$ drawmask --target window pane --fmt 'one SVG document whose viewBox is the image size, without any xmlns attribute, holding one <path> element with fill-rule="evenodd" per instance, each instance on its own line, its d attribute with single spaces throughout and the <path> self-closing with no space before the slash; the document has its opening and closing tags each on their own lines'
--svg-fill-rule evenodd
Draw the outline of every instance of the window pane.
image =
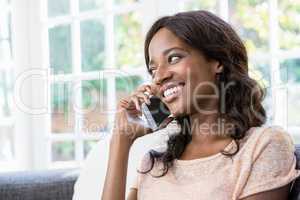
<svg viewBox="0 0 300 200">
<path fill-rule="evenodd" d="M 1 62 L 6 63 L 4 62 L 8 62 L 10 61 L 12 56 L 11 53 L 11 49 L 10 42 L 7 40 L 3 40 L 1 41 L 0 42 L 0 58 Z"/>
<path fill-rule="evenodd" d="M 4 6 L 8 6 L 6 4 L 10 3 L 9 2 L 9 0 L 0 0 L 0 5 L 1 7 Z"/>
<path fill-rule="evenodd" d="M 13 94 L 12 96 L 13 90 L 13 75 L 12 71 L 0 71 L 0 113 L 0 118 L 6 117 L 10 117 L 12 115 L 13 101 Z"/>
<path fill-rule="evenodd" d="M 108 110 L 107 105 L 107 89 L 106 91 L 107 84 L 106 80 L 92 80 L 88 81 L 82 81 L 82 93 L 83 115 L 83 130 L 84 134 L 93 134 L 101 132 L 108 131 L 108 122 L 107 115 L 106 111 Z"/>
<path fill-rule="evenodd" d="M 70 25 L 66 25 L 68 26 L 59 26 L 49 29 L 49 36 L 50 64 L 51 68 L 55 74 L 68 73 L 72 72 L 72 58 L 71 47 L 72 49 L 71 42 L 71 29 Z"/>
<path fill-rule="evenodd" d="M 12 58 L 12 50 L 11 31 L 11 14 L 9 13 L 5 13 L 0 16 L 0 60 L 2 63 L 5 62 L 9 62 Z"/>
<path fill-rule="evenodd" d="M 8 38 L 10 38 L 11 26 L 11 14 L 9 13 L 5 14 L 2 14 L 0 17 L 0 40 L 10 39 Z"/>
<path fill-rule="evenodd" d="M 295 84 L 288 87 L 288 125 L 291 126 L 300 126 L 300 115 L 299 110 L 300 112 L 300 100 L 299 102 L 300 96 L 300 84 L 298 83 L 299 84 Z"/>
<path fill-rule="evenodd" d="M 299 102 L 300 96 L 300 58 L 296 59 L 291 59 L 283 61 L 280 66 L 281 68 L 281 78 L 283 83 L 287 83 L 288 88 L 287 93 L 288 91 L 288 125 L 291 126 L 300 126 L 300 112 L 299 114 L 300 108 L 300 100 Z"/>
<path fill-rule="evenodd" d="M 84 155 L 85 159 L 86 157 L 90 151 L 90 149 L 91 151 L 93 147 L 97 144 L 97 140 L 91 140 L 89 141 L 84 141 Z"/>
<path fill-rule="evenodd" d="M 103 68 L 105 56 L 105 52 L 104 50 L 105 44 L 104 31 L 104 27 L 101 21 L 92 20 L 89 20 L 81 22 L 81 42 L 82 64 L 82 71 L 88 71 L 99 70 Z"/>
<path fill-rule="evenodd" d="M 271 75 L 269 63 L 266 61 L 258 61 L 250 60 L 249 62 L 249 66 L 250 76 L 259 82 L 259 84 L 263 87 L 270 87 L 271 85 Z"/>
<path fill-rule="evenodd" d="M 62 15 L 66 15 L 69 14 L 70 10 L 70 4 L 69 0 L 48 0 L 48 17 L 54 17 Z"/>
<path fill-rule="evenodd" d="M 243 40 L 246 46 L 249 53 L 255 53 L 257 50 L 264 51 L 268 50 L 268 44 L 269 32 L 268 28 L 269 24 L 268 7 L 268 1 L 262 0 L 229 0 L 229 20 Z"/>
<path fill-rule="evenodd" d="M 66 141 L 64 142 L 58 141 L 60 142 L 53 142 L 52 147 L 52 161 L 66 161 L 75 160 L 75 147 L 74 142 L 70 141 Z"/>
<path fill-rule="evenodd" d="M 296 58 L 294 59 L 290 59 L 282 61 L 280 64 L 281 79 L 283 83 L 300 84 L 300 58 Z"/>
<path fill-rule="evenodd" d="M 114 0 L 115 4 L 120 4 L 131 3 L 138 2 L 141 0 Z"/>
<path fill-rule="evenodd" d="M 103 10 L 104 4 L 104 0 L 79 0 L 79 7 L 80 11 L 84 11 L 102 8 Z"/>
<path fill-rule="evenodd" d="M 8 161 L 13 159 L 14 153 L 14 147 L 13 143 L 14 139 L 14 131 L 13 127 L 0 127 L 0 161 Z"/>
<path fill-rule="evenodd" d="M 143 81 L 142 77 L 137 76 L 133 76 L 125 77 L 126 76 L 118 78 L 116 80 L 117 96 L 117 100 L 121 100 L 120 99 L 129 95 L 140 85 L 144 82 Z"/>
<path fill-rule="evenodd" d="M 279 38 L 280 48 L 284 49 L 288 49 L 299 48 L 300 46 L 300 27 L 299 23 L 300 19 L 300 1 L 284 0 L 280 0 L 278 1 L 279 5 L 279 19 L 280 31 Z"/>
<path fill-rule="evenodd" d="M 256 80 L 263 89 L 265 89 L 266 94 L 263 103 L 263 105 L 267 113 L 268 122 L 272 122 L 273 118 L 272 99 L 271 80 L 271 75 L 270 66 L 268 62 L 269 61 L 263 61 L 254 59 L 250 59 L 249 64 L 249 71 L 250 77 Z"/>
<path fill-rule="evenodd" d="M 56 83 L 51 86 L 51 105 L 52 113 L 51 117 L 52 117 L 51 121 L 52 133 L 73 133 L 74 131 L 74 113 L 72 101 L 72 93 L 71 89 L 72 85 L 69 83 Z"/>
<path fill-rule="evenodd" d="M 210 11 L 214 13 L 216 13 L 217 7 L 217 0 L 193 0 L 185 3 L 183 9 L 184 11 L 199 10 L 206 10 Z"/>
<path fill-rule="evenodd" d="M 115 37 L 116 45 L 115 43 L 116 53 L 116 64 L 118 68 L 136 67 L 140 66 L 144 63 L 143 54 L 143 40 L 142 27 L 140 22 L 141 18 L 140 14 L 137 12 L 132 12 L 128 14 L 121 15 L 115 16 Z"/>
<path fill-rule="evenodd" d="M 288 133 L 291 134 L 291 135 L 293 139 L 294 144 L 298 145 L 299 143 L 300 145 L 300 133 L 299 129 L 295 130 L 291 129 L 288 129 Z"/>
</svg>

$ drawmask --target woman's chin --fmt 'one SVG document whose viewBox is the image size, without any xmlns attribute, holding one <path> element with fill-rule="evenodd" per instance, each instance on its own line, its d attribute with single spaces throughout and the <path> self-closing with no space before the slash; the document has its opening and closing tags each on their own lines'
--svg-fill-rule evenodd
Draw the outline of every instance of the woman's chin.
<svg viewBox="0 0 300 200">
<path fill-rule="evenodd" d="M 178 106 L 179 107 L 175 107 L 172 109 L 171 107 L 170 112 L 174 117 L 178 117 L 188 115 L 188 112 L 184 111 L 186 110 L 184 109 L 183 108 Z"/>
<path fill-rule="evenodd" d="M 167 104 L 167 106 L 169 109 L 171 114 L 175 117 L 184 116 L 190 114 L 186 111 L 188 111 L 187 107 L 183 102 L 181 98 L 177 99 L 175 99 L 177 100 L 171 103 Z"/>
</svg>

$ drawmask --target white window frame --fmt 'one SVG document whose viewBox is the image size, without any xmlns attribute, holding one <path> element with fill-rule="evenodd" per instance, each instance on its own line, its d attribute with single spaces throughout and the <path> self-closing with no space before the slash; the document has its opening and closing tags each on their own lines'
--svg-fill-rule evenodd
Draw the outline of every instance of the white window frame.
<svg viewBox="0 0 300 200">
<path fill-rule="evenodd" d="M 4 161 L 0 161 L 1 168 L 0 171 L 12 171 L 17 169 L 17 151 L 15 143 L 15 126 L 16 126 L 15 122 L 16 122 L 15 118 L 15 114 L 14 110 L 11 110 L 11 116 L 5 117 L 1 117 L 0 120 L 0 126 L 3 127 L 10 127 L 14 128 L 12 133 L 13 135 L 14 140 L 12 141 L 14 146 L 12 150 L 13 152 L 13 158 L 10 160 Z M 14 57 L 10 57 L 12 58 L 6 58 L 9 60 L 1 60 L 0 63 L 0 72 L 6 73 L 6 75 L 10 73 L 14 73 L 15 69 Z M 1 13 L 1 17 L 10 14 L 10 17 L 12 17 L 12 6 L 11 1 L 10 3 L 1 5 L 2 7 Z M 11 44 L 11 48 L 14 48 L 12 42 Z M 10 35 L 11 39 L 12 41 L 12 35 Z M 12 28 L 12 23 L 11 26 L 10 28 Z M 10 55 L 13 56 L 13 55 L 14 54 Z"/>
<path fill-rule="evenodd" d="M 45 29 L 59 24 L 71 22 L 72 44 L 73 72 L 76 73 L 65 75 L 52 75 L 50 78 L 52 83 L 60 81 L 70 81 L 74 80 L 78 81 L 85 80 L 101 79 L 101 77 L 107 77 L 108 85 L 107 91 L 110 91 L 107 97 L 108 101 L 108 110 L 115 110 L 116 106 L 115 73 L 109 68 L 115 68 L 114 43 L 114 28 L 113 19 L 114 15 L 142 9 L 142 3 L 134 3 L 122 6 L 113 7 L 112 1 L 105 1 L 105 9 L 101 10 L 89 11 L 83 13 L 79 13 L 77 0 L 73 1 L 70 1 L 71 5 L 71 17 L 59 17 L 47 20 L 45 15 L 44 17 L 45 21 L 43 23 Z M 98 71 L 90 72 L 81 72 L 80 31 L 79 27 L 80 25 L 80 20 L 87 19 L 95 19 L 100 18 L 99 13 L 106 16 L 105 21 L 105 47 L 106 61 L 105 65 L 108 70 L 105 70 L 100 73 Z M 50 129 L 46 130 L 48 141 L 48 157 L 46 167 L 51 166 L 50 155 L 49 149 L 50 149 L 50 141 L 65 141 L 70 140 L 75 141 L 75 162 L 58 162 L 56 165 L 52 165 L 54 168 L 67 166 L 69 163 L 72 167 L 81 165 L 84 159 L 83 150 L 83 141 L 90 139 L 101 139 L 101 134 L 95 135 L 94 136 L 84 135 L 79 131 L 81 126 L 80 124 L 76 126 L 75 135 L 71 133 L 63 134 L 50 134 Z M 146 69 L 133 69 L 126 71 L 127 74 L 134 75 L 140 75 L 144 76 Z M 109 127 L 111 127 L 114 119 L 113 113 L 109 113 L 108 116 Z M 80 116 L 76 115 L 75 119 L 76 123 L 80 122 Z M 45 38 L 48 32 L 44 30 Z M 47 55 L 49 50 L 45 48 L 46 53 Z M 75 86 L 80 88 L 80 83 Z M 47 121 L 50 121 L 50 114 Z M 49 62 L 45 64 L 49 67 Z M 76 103 L 80 105 L 80 102 Z"/>
<path fill-rule="evenodd" d="M 112 72 L 112 70 L 104 70 L 103 73 L 96 72 L 81 72 L 80 65 L 81 61 L 80 48 L 80 40 L 79 20 L 86 19 L 95 19 L 99 18 L 99 13 L 103 13 L 106 17 L 105 23 L 106 37 L 106 68 L 114 68 L 115 64 L 114 61 L 113 26 L 112 20 L 114 15 L 142 9 L 146 12 L 148 12 L 150 1 L 145 1 L 141 3 L 134 3 L 122 6 L 113 7 L 111 3 L 107 3 L 104 10 L 98 10 L 90 12 L 85 12 L 78 15 L 78 1 L 71 1 L 71 16 L 62 17 L 58 17 L 47 19 L 47 12 L 46 1 L 42 1 L 39 5 L 34 4 L 35 9 L 40 6 L 42 11 L 37 19 L 43 19 L 38 22 L 34 22 L 37 31 L 40 35 L 34 38 L 43 38 L 41 43 L 37 42 L 37 48 L 32 51 L 34 52 L 39 51 L 41 55 L 39 61 L 40 65 L 43 69 L 47 69 L 49 65 L 49 61 L 48 56 L 49 52 L 49 48 L 46 41 L 48 41 L 48 28 L 64 23 L 69 24 L 71 21 L 72 39 L 72 60 L 74 69 L 72 74 L 62 75 L 50 75 L 49 78 L 47 93 L 49 93 L 50 84 L 56 82 L 63 82 L 98 79 L 102 76 L 110 75 L 107 79 L 110 93 L 109 91 L 107 98 L 109 99 L 108 110 L 115 110 L 116 106 L 115 80 L 116 76 Z M 49 111 L 47 114 L 32 118 L 35 141 L 33 152 L 44 152 L 42 153 L 35 153 L 33 157 L 33 168 L 38 169 L 64 167 L 68 166 L 72 167 L 81 165 L 84 158 L 83 155 L 83 141 L 90 139 L 101 139 L 101 135 L 91 136 L 82 134 L 77 130 L 75 130 L 75 134 L 70 133 L 60 134 L 51 134 L 50 120 L 51 120 Z M 67 141 L 69 140 L 75 141 L 75 162 L 59 162 L 55 165 L 51 165 L 51 161 L 50 156 L 51 152 L 50 145 L 52 141 Z M 141 67 L 140 68 L 131 69 L 126 71 L 126 75 L 134 75 L 145 76 L 147 70 Z M 36 96 L 37 99 L 33 107 L 39 107 L 46 102 L 49 109 L 50 110 L 50 103 L 48 99 Z M 112 125 L 114 116 L 112 112 L 109 116 L 109 125 Z M 41 88 L 34 91 L 40 91 L 42 94 L 44 88 Z M 41 136 L 41 131 L 45 135 Z M 40 86 L 34 85 L 35 88 Z"/>
</svg>

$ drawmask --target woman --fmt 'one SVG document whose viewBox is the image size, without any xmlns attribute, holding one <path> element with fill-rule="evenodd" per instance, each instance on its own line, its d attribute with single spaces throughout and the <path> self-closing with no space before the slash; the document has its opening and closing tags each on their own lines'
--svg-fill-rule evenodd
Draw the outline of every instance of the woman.
<svg viewBox="0 0 300 200">
<path fill-rule="evenodd" d="M 133 116 L 140 115 L 140 106 L 143 102 L 149 103 L 149 94 L 158 96 L 166 105 L 181 127 L 181 132 L 170 136 L 165 150 L 151 150 L 142 160 L 138 170 L 136 182 L 132 187 L 127 199 L 132 200 L 165 199 L 180 200 L 184 199 L 223 200 L 231 199 L 256 200 L 286 200 L 288 196 L 292 181 L 299 176 L 300 172 L 295 169 L 296 162 L 294 154 L 294 145 L 289 135 L 278 127 L 263 127 L 266 117 L 262 102 L 264 93 L 255 80 L 251 79 L 248 74 L 248 60 L 246 50 L 241 40 L 231 26 L 213 14 L 206 11 L 191 11 L 161 18 L 154 23 L 147 34 L 145 44 L 145 61 L 153 81 L 151 85 L 144 85 L 140 87 L 129 97 L 120 101 L 119 106 L 119 111 L 116 116 L 116 124 L 111 141 L 108 169 L 102 196 L 102 200 L 118 200 L 125 199 L 126 176 L 129 151 L 135 139 L 152 131 L 135 123 L 129 122 L 127 116 Z"/>
</svg>

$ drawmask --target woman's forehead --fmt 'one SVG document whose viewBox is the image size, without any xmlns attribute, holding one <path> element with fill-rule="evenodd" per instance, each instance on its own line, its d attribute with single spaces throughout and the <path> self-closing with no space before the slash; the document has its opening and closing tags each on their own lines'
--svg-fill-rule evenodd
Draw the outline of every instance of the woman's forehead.
<svg viewBox="0 0 300 200">
<path fill-rule="evenodd" d="M 166 50 L 171 48 L 178 47 L 183 49 L 187 49 L 189 47 L 173 33 L 166 28 L 161 28 L 153 37 L 150 42 L 148 51 L 150 57 L 157 57 L 163 55 L 163 54 Z"/>
</svg>

